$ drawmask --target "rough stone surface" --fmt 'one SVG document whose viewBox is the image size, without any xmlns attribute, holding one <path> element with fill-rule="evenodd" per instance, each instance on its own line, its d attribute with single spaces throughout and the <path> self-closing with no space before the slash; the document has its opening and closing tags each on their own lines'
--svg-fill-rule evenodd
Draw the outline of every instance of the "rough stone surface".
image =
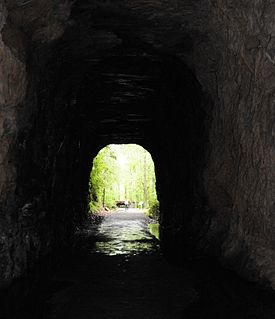
<svg viewBox="0 0 275 319">
<path fill-rule="evenodd" d="M 275 75 L 275 71 L 270 54 L 274 48 L 274 23 L 271 19 L 275 9 L 273 2 L 247 1 L 234 7 L 219 0 L 213 10 L 212 26 L 219 31 L 219 39 L 214 36 L 212 41 L 220 55 L 216 71 L 216 85 L 217 89 L 210 136 L 211 152 L 205 176 L 205 184 L 208 191 L 208 201 L 211 208 L 216 212 L 218 220 L 228 219 L 228 229 L 221 230 L 225 234 L 222 246 L 222 256 L 229 261 L 244 274 L 267 281 L 274 282 L 274 273 L 273 269 L 274 261 L 274 196 L 275 192 L 274 183 L 274 137 L 272 133 L 274 125 L 274 105 L 273 101 L 274 89 L 273 80 Z M 251 274 L 247 274 L 247 269 L 252 270 Z M 223 222 L 219 224 L 223 227 Z"/>
<path fill-rule="evenodd" d="M 48 253 L 55 247 L 64 244 L 84 215 L 87 180 L 92 158 L 100 148 L 109 143 L 135 142 L 147 147 L 155 161 L 162 212 L 162 236 L 165 247 L 182 247 L 172 253 L 186 256 L 197 252 L 216 256 L 226 265 L 252 280 L 275 286 L 274 221 L 275 197 L 274 110 L 275 46 L 274 1 L 242 1 L 238 3 L 224 0 L 202 1 L 153 0 L 149 1 L 52 1 L 8 1 L 0 4 L 0 201 L 1 216 L 0 275 L 3 283 L 21 275 L 42 255 Z M 176 198 L 172 205 L 166 198 Z"/>
<path fill-rule="evenodd" d="M 45 26 L 37 15 L 37 8 L 30 9 L 31 1 L 24 2 L 12 1 L 7 1 L 5 5 L 1 1 L 0 8 L 0 102 L 0 168 L 1 172 L 0 177 L 0 232 L 1 236 L 0 253 L 1 264 L 0 269 L 0 287 L 4 286 L 15 278 L 23 275 L 28 266 L 28 255 L 31 251 L 34 256 L 38 257 L 39 237 L 34 231 L 26 230 L 25 226 L 27 217 L 34 208 L 32 203 L 25 203 L 19 188 L 18 173 L 21 169 L 21 154 L 26 150 L 26 140 L 23 138 L 25 127 L 33 125 L 32 123 L 25 123 L 25 119 L 29 119 L 32 111 L 35 106 L 30 108 L 27 102 L 27 96 L 28 78 L 32 77 L 31 70 L 27 75 L 27 53 L 31 38 L 36 41 L 43 32 L 43 42 L 56 38 L 49 30 L 44 32 Z M 45 7 L 42 3 L 40 14 L 45 20 L 50 14 L 45 15 Z M 31 220 L 31 228 L 35 228 L 35 220 Z M 56 26 L 52 26 L 50 21 L 49 23 L 56 33 Z M 37 20 L 38 25 L 35 25 L 34 16 Z M 33 29 L 26 24 L 33 24 Z M 33 37 L 29 34 L 33 31 Z M 67 18 L 64 14 L 63 19 Z"/>
<path fill-rule="evenodd" d="M 17 171 L 16 155 L 17 133 L 18 128 L 17 117 L 22 107 L 26 91 L 27 81 L 26 66 L 13 53 L 9 47 L 5 45 L 0 34 L 0 110 L 0 167 L 1 171 L 0 178 L 0 206 L 1 218 L 0 229 L 1 239 L 0 248 L 1 262 L 0 266 L 1 278 L 0 284 L 10 280 L 11 277 L 20 275 L 19 264 L 24 262 L 24 253 L 21 249 L 20 227 L 17 222 L 16 201 L 16 193 Z M 0 6 L 0 30 L 2 30 L 7 18 L 7 11 L 2 3 Z M 19 263 L 15 260 L 16 257 Z"/>
</svg>

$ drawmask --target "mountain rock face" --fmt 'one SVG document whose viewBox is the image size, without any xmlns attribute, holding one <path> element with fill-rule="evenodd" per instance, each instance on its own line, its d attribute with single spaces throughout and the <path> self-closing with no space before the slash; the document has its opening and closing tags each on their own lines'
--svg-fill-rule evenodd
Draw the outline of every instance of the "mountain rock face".
<svg viewBox="0 0 275 319">
<path fill-rule="evenodd" d="M 101 148 L 111 143 L 137 143 L 145 147 L 152 155 L 156 166 L 157 186 L 161 207 L 161 234 L 164 251 L 176 258 L 208 255 L 219 258 L 223 264 L 249 279 L 275 288 L 274 253 L 275 237 L 275 153 L 274 97 L 275 93 L 275 6 L 273 1 L 242 1 L 238 3 L 226 0 L 199 1 L 179 0 L 126 1 L 69 0 L 57 1 L 7 0 L 0 4 L 0 262 L 0 288 L 5 286 L 28 272 L 38 260 L 69 243 L 75 229 L 86 216 L 87 185 L 93 158 Z"/>
</svg>

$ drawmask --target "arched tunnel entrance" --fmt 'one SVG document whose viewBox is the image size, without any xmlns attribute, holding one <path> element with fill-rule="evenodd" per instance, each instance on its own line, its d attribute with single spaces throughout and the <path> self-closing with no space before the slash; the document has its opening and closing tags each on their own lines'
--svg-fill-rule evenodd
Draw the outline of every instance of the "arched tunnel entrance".
<svg viewBox="0 0 275 319">
<path fill-rule="evenodd" d="M 139 145 L 135 144 L 112 144 L 102 148 L 93 161 L 93 165 L 89 180 L 89 211 L 92 213 L 102 210 L 110 210 L 118 208 L 122 206 L 151 210 L 155 207 L 159 206 L 156 189 L 156 179 L 153 159 L 148 151 Z"/>
<path fill-rule="evenodd" d="M 148 150 L 154 159 L 157 182 L 157 191 L 161 207 L 160 219 L 161 251 L 168 259 L 178 262 L 199 260 L 208 272 L 211 262 L 203 264 L 206 259 L 216 260 L 245 278 L 271 290 L 275 287 L 274 263 L 275 259 L 274 244 L 274 85 L 273 53 L 275 44 L 272 20 L 275 11 L 270 4 L 243 2 L 235 6 L 225 0 L 215 1 L 140 1 L 118 0 L 114 2 L 97 0 L 27 1 L 6 0 L 0 3 L 0 234 L 0 289 L 4 299 L 9 288 L 12 296 L 24 295 L 11 288 L 16 281 L 32 275 L 41 264 L 55 264 L 61 251 L 66 251 L 75 244 L 75 232 L 87 223 L 89 174 L 92 168 L 91 160 L 105 145 L 136 143 Z M 195 307 L 215 302 L 218 289 L 211 290 L 215 275 L 207 289 L 198 289 L 201 297 Z M 257 317 L 262 318 L 268 314 L 262 313 Z"/>
<path fill-rule="evenodd" d="M 30 142 L 31 158 L 27 158 L 31 171 L 24 169 L 21 180 L 25 180 L 34 174 L 44 174 L 43 183 L 46 205 L 50 205 L 51 217 L 50 232 L 55 232 L 48 238 L 61 244 L 63 238 L 67 240 L 75 225 L 84 218 L 87 210 L 87 188 L 91 163 L 90 159 L 104 146 L 111 143 L 137 143 L 146 148 L 154 158 L 158 183 L 157 189 L 162 206 L 161 225 L 164 246 L 174 247 L 183 242 L 185 236 L 189 239 L 188 231 L 177 227 L 177 233 L 173 229 L 174 225 L 187 225 L 186 221 L 195 218 L 203 203 L 202 182 L 202 171 L 205 148 L 206 124 L 204 108 L 206 104 L 199 84 L 189 69 L 178 59 L 145 47 L 133 40 L 123 39 L 113 47 L 95 53 L 84 51 L 85 56 L 75 56 L 75 51 L 67 46 L 72 35 L 65 34 L 63 41 L 55 47 L 46 67 L 40 85 L 39 108 L 35 136 Z M 29 188 L 22 187 L 27 196 L 34 196 Z M 34 175 L 33 180 L 40 183 L 42 178 Z M 198 219 L 196 227 L 201 227 Z M 37 193 L 38 187 L 32 188 Z"/>
</svg>

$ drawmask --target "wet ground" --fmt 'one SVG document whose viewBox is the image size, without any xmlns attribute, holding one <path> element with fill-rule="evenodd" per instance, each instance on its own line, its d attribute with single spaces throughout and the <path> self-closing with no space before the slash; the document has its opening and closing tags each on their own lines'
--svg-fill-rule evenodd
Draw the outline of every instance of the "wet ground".
<svg viewBox="0 0 275 319">
<path fill-rule="evenodd" d="M 82 235 L 81 245 L 82 250 L 69 267 L 64 269 L 56 275 L 55 280 L 73 283 L 70 287 L 55 293 L 49 300 L 51 307 L 51 319 L 60 318 L 80 318 L 113 319 L 134 318 L 139 319 L 182 318 L 183 308 L 196 299 L 197 295 L 192 285 L 191 273 L 179 267 L 174 266 L 165 261 L 159 250 L 159 243 L 150 233 L 148 227 L 150 220 L 137 210 L 131 209 L 122 209 L 117 212 L 107 215 L 97 229 L 90 226 Z"/>
<path fill-rule="evenodd" d="M 180 265 L 175 265 L 163 258 L 159 245 L 159 241 L 149 232 L 148 223 L 153 222 L 138 211 L 130 209 L 126 211 L 122 209 L 114 213 L 108 213 L 97 218 L 101 223 L 92 221 L 77 234 L 77 244 L 73 252 L 63 263 L 37 290 L 36 296 L 12 318 L 45 319 L 129 319 L 184 319 L 196 318 L 200 319 L 209 318 L 242 319 L 275 319 L 275 296 L 268 291 L 262 290 L 241 279 L 231 272 L 223 269 L 217 264 L 208 261 L 186 262 Z"/>
</svg>

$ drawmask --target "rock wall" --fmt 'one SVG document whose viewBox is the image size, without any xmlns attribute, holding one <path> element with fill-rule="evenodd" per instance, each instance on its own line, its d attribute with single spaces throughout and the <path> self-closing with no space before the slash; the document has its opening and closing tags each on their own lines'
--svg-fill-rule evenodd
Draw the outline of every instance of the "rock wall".
<svg viewBox="0 0 275 319">
<path fill-rule="evenodd" d="M 212 46 L 219 56 L 214 74 L 216 78 L 216 92 L 214 96 L 215 105 L 213 109 L 209 147 L 211 151 L 205 173 L 205 187 L 207 191 L 209 207 L 215 212 L 209 229 L 221 229 L 222 237 L 221 254 L 225 261 L 243 274 L 251 278 L 275 283 L 274 270 L 274 200 L 275 196 L 274 179 L 275 156 L 274 149 L 274 83 L 275 71 L 273 58 L 275 29 L 273 19 L 275 7 L 271 1 L 246 1 L 235 5 L 222 1 L 215 1 L 212 5 L 212 13 L 210 21 L 211 29 L 220 31 L 211 33 Z"/>
<path fill-rule="evenodd" d="M 0 4 L 0 128 L 0 236 L 0 289 L 25 273 L 29 265 L 30 253 L 32 256 L 31 260 L 39 258 L 40 237 L 37 233 L 37 214 L 34 204 L 36 198 L 27 198 L 24 186 L 31 187 L 31 176 L 25 175 L 25 181 L 21 182 L 22 172 L 30 171 L 27 154 L 29 151 L 28 144 L 32 137 L 34 122 L 34 115 L 37 111 L 37 96 L 36 87 L 37 75 L 35 76 L 35 71 L 30 68 L 31 63 L 27 63 L 31 55 L 31 51 L 35 49 L 35 45 L 40 46 L 56 38 L 62 34 L 67 16 L 69 5 L 67 7 L 61 3 L 57 5 L 53 2 L 41 2 L 34 4 L 30 1 L 25 2 L 9 1 Z M 56 12 L 62 13 L 61 21 Z"/>
<path fill-rule="evenodd" d="M 17 263 L 16 259 L 24 264 L 26 259 L 22 250 L 22 241 L 20 225 L 17 223 L 19 215 L 17 210 L 18 198 L 16 193 L 17 189 L 17 159 L 18 139 L 18 113 L 23 110 L 27 84 L 27 79 L 26 66 L 9 46 L 7 46 L 4 42 L 0 32 L 0 55 L 1 59 L 0 68 L 0 147 L 1 151 L 0 158 L 0 167 L 1 171 L 0 178 L 0 235 L 0 258 L 1 262 L 0 267 L 1 278 L 0 282 L 0 286 L 8 281 L 13 277 L 20 275 L 20 267 Z M 3 30 L 7 17 L 7 10 L 2 2 L 0 5 L 0 29 L 3 35 Z"/>
<path fill-rule="evenodd" d="M 207 97 L 204 108 L 206 114 L 204 123 L 207 130 L 201 137 L 209 139 L 205 143 L 205 160 L 203 178 L 203 190 L 200 185 L 192 194 L 199 195 L 199 200 L 192 205 L 190 220 L 179 226 L 186 207 L 181 210 L 179 206 L 173 211 L 167 202 L 167 211 L 175 220 L 174 225 L 164 224 L 164 235 L 178 246 L 179 241 L 184 242 L 194 250 L 198 249 L 209 254 L 217 256 L 225 265 L 234 269 L 247 278 L 274 286 L 274 214 L 275 183 L 274 115 L 274 23 L 273 18 L 275 7 L 272 1 L 245 1 L 239 4 L 221 0 L 219 1 L 197 2 L 192 4 L 187 1 L 177 5 L 178 12 L 182 12 L 181 17 L 170 9 L 170 16 L 184 25 L 183 38 L 190 43 L 190 53 L 183 46 L 170 47 L 193 71 Z M 179 230 L 179 239 L 176 239 L 175 229 Z M 180 152 L 171 150 L 175 157 Z M 161 46 L 169 47 L 167 40 Z M 164 186 L 168 194 L 170 186 Z M 184 189 L 181 196 L 184 201 Z M 172 170 L 171 175 L 176 173 Z"/>
</svg>

